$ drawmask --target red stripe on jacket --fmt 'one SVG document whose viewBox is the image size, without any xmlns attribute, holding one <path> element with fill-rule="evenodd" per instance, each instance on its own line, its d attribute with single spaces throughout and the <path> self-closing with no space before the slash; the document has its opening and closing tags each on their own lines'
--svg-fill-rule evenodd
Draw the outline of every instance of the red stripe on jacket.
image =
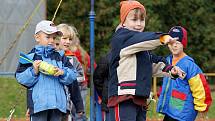
<svg viewBox="0 0 215 121">
<path fill-rule="evenodd" d="M 209 107 L 212 103 L 212 99 L 210 89 L 208 84 L 207 83 L 205 76 L 203 74 L 199 74 L 203 85 L 205 92 L 205 97 L 206 95 L 205 100 L 206 101 L 204 101 L 206 105 L 207 103 L 207 106 L 206 111 L 207 111 Z"/>
</svg>

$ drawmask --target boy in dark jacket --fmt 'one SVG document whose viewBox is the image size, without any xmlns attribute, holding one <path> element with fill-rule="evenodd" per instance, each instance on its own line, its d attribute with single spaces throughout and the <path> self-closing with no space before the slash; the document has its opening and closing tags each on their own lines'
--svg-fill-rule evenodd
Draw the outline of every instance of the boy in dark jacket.
<svg viewBox="0 0 215 121">
<path fill-rule="evenodd" d="M 101 105 L 102 111 L 103 116 L 102 114 L 103 121 L 110 121 L 109 116 L 109 108 L 107 107 L 108 99 L 108 85 L 110 77 L 109 76 L 109 70 L 110 56 L 110 52 L 107 53 L 107 54 L 101 57 L 97 64 L 97 68 L 96 66 L 93 77 L 95 79 L 93 79 L 95 87 L 96 90 L 98 94 L 102 99 Z M 150 53 L 150 57 L 154 64 L 163 63 L 165 63 L 167 66 L 167 62 L 165 58 L 161 56 L 157 56 L 153 54 Z"/>
<path fill-rule="evenodd" d="M 111 54 L 109 66 L 110 72 L 110 78 L 108 88 L 108 105 L 110 112 L 110 120 L 113 121 L 125 120 L 128 121 L 142 121 L 146 120 L 146 111 L 145 109 L 147 105 L 146 101 L 149 96 L 151 89 L 151 78 L 154 74 L 159 75 L 163 70 L 169 72 L 173 67 L 169 66 L 164 69 L 165 65 L 164 63 L 160 63 L 157 65 L 157 69 L 152 70 L 153 62 L 157 60 L 152 60 L 149 50 L 152 50 L 161 45 L 171 43 L 177 39 L 161 33 L 151 32 L 141 32 L 144 30 L 146 13 L 145 9 L 143 5 L 136 1 L 121 1 L 120 17 L 121 27 L 115 32 L 111 40 Z M 174 73 L 177 74 L 177 70 L 176 69 Z"/>
</svg>

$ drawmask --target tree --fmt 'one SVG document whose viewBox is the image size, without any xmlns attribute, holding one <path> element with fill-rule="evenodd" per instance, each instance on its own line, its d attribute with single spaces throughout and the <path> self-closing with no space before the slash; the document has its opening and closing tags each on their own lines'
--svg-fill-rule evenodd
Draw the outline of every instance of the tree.
<svg viewBox="0 0 215 121">
<path fill-rule="evenodd" d="M 161 20 L 163 30 L 161 31 L 168 31 L 169 28 L 176 25 L 180 25 L 184 27 L 188 30 L 188 48 L 184 50 L 196 60 L 198 65 L 206 72 L 213 72 L 214 70 L 215 64 L 214 59 L 215 41 L 214 43 L 215 35 L 213 33 L 215 29 L 215 21 L 214 23 L 215 17 L 215 12 L 214 14 L 215 6 L 214 8 L 215 2 L 212 0 L 192 0 L 188 1 L 184 0 L 176 1 L 178 0 L 161 0 L 163 1 L 157 4 L 156 3 L 152 9 L 154 13 L 151 14 L 159 13 L 159 19 Z"/>
<path fill-rule="evenodd" d="M 118 20 L 114 17 L 118 16 L 119 2 L 116 2 L 108 0 L 97 0 L 95 6 L 96 17 L 95 20 L 95 44 L 96 58 L 99 58 L 100 55 L 105 53 L 108 51 L 109 47 L 109 40 L 111 36 L 115 29 L 114 29 L 118 24 Z M 87 1 L 73 0 L 64 0 L 60 8 L 56 17 L 55 23 L 57 24 L 62 23 L 66 23 L 74 25 L 78 30 L 79 31 L 81 44 L 89 51 L 89 41 L 90 43 L 89 36 L 90 29 L 89 26 L 89 19 L 90 5 L 90 1 L 86 2 Z M 47 13 L 49 19 L 51 20 L 58 3 L 58 1 L 48 0 L 47 3 L 48 5 L 47 9 L 48 9 Z"/>
<path fill-rule="evenodd" d="M 167 32 L 171 27 L 176 25 L 180 25 L 184 27 L 188 30 L 188 47 L 185 51 L 190 55 L 196 60 L 198 65 L 206 72 L 214 72 L 215 64 L 215 47 L 215 34 L 213 34 L 215 30 L 215 2 L 212 0 L 188 0 L 190 1 L 184 0 L 144 0 L 138 0 L 145 5 L 147 11 L 146 26 L 145 31 L 160 31 Z M 95 0 L 95 11 L 96 15 L 95 22 L 95 50 L 96 54 L 95 57 L 97 58 L 109 50 L 109 40 L 114 32 L 116 27 L 119 23 L 119 1 L 109 0 Z M 80 39 L 82 44 L 85 48 L 89 48 L 89 22 L 90 0 L 87 1 L 83 0 L 64 0 L 61 6 L 57 15 L 55 23 L 66 23 L 73 24 L 78 30 L 80 35 Z M 47 9 L 48 9 L 47 14 L 49 19 L 52 17 L 59 1 L 48 0 L 47 3 L 48 4 Z M 169 52 L 167 48 L 161 47 L 154 52 L 160 55 L 167 55 Z"/>
</svg>

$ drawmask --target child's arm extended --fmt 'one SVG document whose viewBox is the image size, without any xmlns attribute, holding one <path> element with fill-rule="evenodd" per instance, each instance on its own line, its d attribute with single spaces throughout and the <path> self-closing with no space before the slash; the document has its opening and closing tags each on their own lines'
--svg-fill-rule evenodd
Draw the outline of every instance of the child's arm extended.
<svg viewBox="0 0 215 121">
<path fill-rule="evenodd" d="M 188 80 L 192 94 L 194 98 L 194 106 L 195 110 L 199 111 L 200 112 L 207 111 L 212 102 L 212 99 L 210 89 L 205 77 L 201 71 L 199 74 L 198 70 L 199 72 L 199 67 L 195 64 L 189 64 L 188 75 Z"/>
<path fill-rule="evenodd" d="M 165 34 L 153 32 L 140 32 L 121 30 L 122 31 L 120 34 L 120 30 L 118 36 L 119 38 L 116 37 L 116 39 L 125 39 L 124 44 L 123 42 L 122 48 L 120 54 L 122 56 L 124 56 L 136 53 L 142 51 L 152 50 L 156 48 L 161 45 L 171 43 L 177 40 L 179 38 L 173 38 L 170 36 Z M 121 37 L 123 34 L 128 34 L 125 36 Z M 122 35 L 120 35 L 121 33 Z M 114 44 L 113 42 L 112 44 Z"/>
<path fill-rule="evenodd" d="M 169 65 L 165 57 L 155 55 L 155 54 L 150 53 L 150 58 L 153 64 L 152 67 L 153 73 L 152 71 L 153 77 L 163 77 L 164 76 L 164 72 L 162 71 L 165 66 Z"/>
<path fill-rule="evenodd" d="M 181 72 L 180 68 L 179 68 L 175 66 L 173 66 L 169 64 L 168 63 L 165 57 L 159 56 L 152 54 L 150 54 L 150 57 L 153 64 L 152 67 L 153 73 L 152 71 L 153 77 L 157 77 L 170 76 L 172 78 L 176 78 L 180 77 L 180 72 Z"/>
</svg>

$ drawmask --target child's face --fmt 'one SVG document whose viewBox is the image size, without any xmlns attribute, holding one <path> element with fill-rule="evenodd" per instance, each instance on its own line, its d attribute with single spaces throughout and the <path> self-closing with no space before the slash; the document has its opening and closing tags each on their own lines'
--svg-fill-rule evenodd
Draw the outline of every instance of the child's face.
<svg viewBox="0 0 215 121">
<path fill-rule="evenodd" d="M 59 47 L 60 45 L 60 49 L 65 50 L 69 50 L 72 43 L 72 40 L 70 32 L 65 30 L 66 29 L 62 29 L 61 31 L 63 34 L 63 35 L 60 40 Z"/>
<path fill-rule="evenodd" d="M 183 46 L 181 42 L 177 41 L 173 42 L 175 43 L 169 44 L 168 45 L 169 49 L 173 55 L 180 55 L 183 51 Z"/>
<path fill-rule="evenodd" d="M 37 32 L 39 33 L 35 34 L 35 38 L 38 43 L 38 45 L 49 46 L 47 45 L 55 46 L 54 40 L 56 39 L 57 35 L 56 33 L 51 34 L 47 34 L 43 32 Z"/>
<path fill-rule="evenodd" d="M 135 10 L 131 10 L 128 14 L 123 25 L 125 27 L 130 30 L 141 32 L 144 30 L 145 26 L 145 17 L 143 12 L 139 9 L 133 9 Z"/>
<path fill-rule="evenodd" d="M 55 41 L 55 42 L 54 46 L 55 44 L 54 48 L 57 50 L 60 50 L 59 41 Z"/>
</svg>

